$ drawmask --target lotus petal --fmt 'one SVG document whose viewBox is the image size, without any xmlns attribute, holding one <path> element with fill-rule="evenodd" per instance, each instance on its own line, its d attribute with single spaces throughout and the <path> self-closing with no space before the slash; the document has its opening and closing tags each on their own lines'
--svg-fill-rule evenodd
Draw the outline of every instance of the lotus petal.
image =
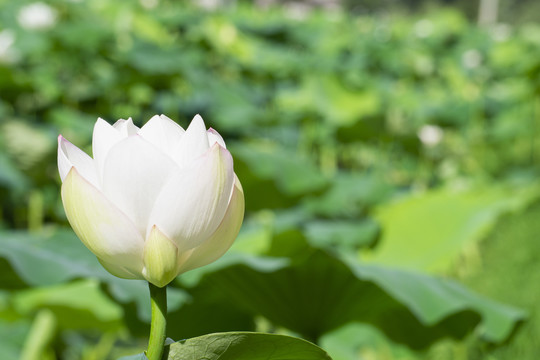
<svg viewBox="0 0 540 360">
<path fill-rule="evenodd" d="M 73 167 L 64 180 L 61 191 L 62 199 L 68 220 L 80 240 L 101 260 L 108 264 L 113 264 L 129 273 L 142 278 L 141 272 L 143 265 L 142 253 L 144 245 L 144 240 L 133 222 L 94 186 L 77 172 L 77 168 Z"/>
<path fill-rule="evenodd" d="M 229 152 L 220 145 L 216 144 L 206 152 L 199 160 L 182 169 L 172 176 L 163 188 L 156 201 L 150 217 L 150 224 L 155 225 L 176 243 L 180 252 L 186 251 L 199 245 L 213 233 L 221 222 L 227 209 L 234 182 L 233 161 Z"/>
</svg>

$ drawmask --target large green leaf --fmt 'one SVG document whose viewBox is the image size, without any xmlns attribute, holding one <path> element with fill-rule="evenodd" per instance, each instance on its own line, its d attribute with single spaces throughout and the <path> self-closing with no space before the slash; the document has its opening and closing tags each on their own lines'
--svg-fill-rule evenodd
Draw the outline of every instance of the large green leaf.
<svg viewBox="0 0 540 360">
<path fill-rule="evenodd" d="M 22 287 L 25 283 L 35 286 L 48 287 L 26 291 L 17 298 L 20 312 L 28 313 L 41 306 L 53 308 L 66 324 L 77 316 L 64 316 L 61 312 L 79 312 L 85 327 L 89 325 L 107 327 L 115 323 L 118 316 L 111 317 L 112 313 L 102 314 L 107 309 L 94 309 L 92 305 L 98 305 L 99 301 L 91 301 L 92 297 L 103 302 L 101 290 L 104 290 L 122 305 L 125 315 L 124 320 L 133 333 L 143 336 L 147 334 L 150 317 L 150 301 L 147 282 L 143 281 L 119 279 L 107 273 L 91 253 L 76 237 L 71 230 L 52 230 L 40 233 L 16 232 L 0 232 L 0 256 L 6 259 L 5 268 L 13 273 L 8 279 L 2 277 L 0 284 L 5 285 L 5 281 L 12 287 Z M 168 305 L 171 321 L 170 327 L 171 335 L 180 338 L 200 335 L 209 332 L 239 330 L 254 330 L 254 323 L 250 315 L 225 303 L 217 303 L 201 297 L 195 292 L 192 297 L 178 287 L 168 286 Z M 235 264 L 244 264 L 259 271 L 273 271 L 288 264 L 288 259 L 278 258 L 262 258 L 231 251 L 222 259 L 206 267 L 190 272 L 183 277 L 186 283 L 197 283 L 202 274 Z M 57 285 L 81 277 L 99 279 L 105 286 L 98 289 L 96 283 Z M 81 292 L 75 291 L 80 286 Z"/>
<path fill-rule="evenodd" d="M 466 318 L 468 312 L 476 313 L 481 319 L 478 329 L 479 334 L 487 340 L 493 342 L 501 342 L 511 333 L 518 321 L 525 319 L 525 312 L 510 306 L 504 305 L 472 292 L 453 280 L 439 278 L 420 273 L 388 268 L 372 265 L 352 264 L 351 268 L 358 278 L 375 283 L 389 295 L 408 308 L 422 324 L 431 327 L 441 321 L 447 321 L 450 328 L 461 324 L 452 324 L 451 315 L 457 315 Z"/>
<path fill-rule="evenodd" d="M 376 216 L 383 230 L 380 246 L 364 257 L 367 261 L 410 269 L 423 270 L 434 272 L 448 270 L 463 249 L 474 245 L 495 224 L 498 217 L 503 213 L 522 208 L 540 195 L 538 186 L 515 187 L 503 186 L 486 186 L 482 188 L 458 191 L 447 188 L 429 191 L 420 195 L 414 195 L 390 204 L 380 206 Z"/>
<path fill-rule="evenodd" d="M 244 266 L 261 273 L 270 273 L 288 266 L 290 263 L 290 259 L 279 257 L 265 257 L 248 254 L 253 251 L 251 237 L 252 233 L 234 244 L 232 249 L 218 261 L 206 266 L 181 275 L 178 279 L 180 285 L 189 287 L 190 300 L 185 303 L 177 310 L 168 312 L 168 335 L 177 339 L 199 336 L 213 332 L 244 331 L 252 331 L 256 329 L 254 315 L 232 299 L 225 298 L 217 291 L 210 291 L 205 287 L 197 286 L 205 276 L 233 266 Z M 265 241 L 255 234 L 255 239 Z"/>
<path fill-rule="evenodd" d="M 174 343 L 170 345 L 169 355 L 168 359 L 173 360 L 189 360 L 194 359 L 217 360 L 318 360 L 329 360 L 331 359 L 325 351 L 313 344 L 301 339 L 282 335 L 258 333 L 240 332 L 233 332 L 229 333 L 221 333 L 211 334 Z"/>
<path fill-rule="evenodd" d="M 135 313 L 142 321 L 150 322 L 150 303 L 147 282 L 139 280 L 127 280 L 117 278 L 105 271 L 94 256 L 81 242 L 70 229 L 49 229 L 39 233 L 31 233 L 23 231 L 0 232 L 0 256 L 7 260 L 16 273 L 7 280 L 10 284 L 17 280 L 11 278 L 17 275 L 28 285 L 37 286 L 45 286 L 58 284 L 74 279 L 83 277 L 96 278 L 107 285 L 107 291 L 122 304 L 133 304 Z M 168 295 L 170 309 L 175 310 L 190 297 L 180 289 L 171 288 Z"/>
<path fill-rule="evenodd" d="M 302 339 L 283 335 L 249 332 L 226 332 L 210 334 L 173 343 L 166 347 L 168 360 L 192 360 L 196 359 L 213 360 L 331 360 L 330 356 L 321 348 Z M 148 358 L 143 354 L 124 357 L 118 360 L 144 360 Z"/>
<path fill-rule="evenodd" d="M 530 347 L 535 345 L 540 335 L 540 322 L 537 316 L 540 312 L 540 262 L 538 258 L 540 251 L 540 242 L 538 238 L 540 231 L 540 202 L 536 202 L 533 206 L 522 213 L 514 214 L 501 219 L 487 237 L 480 245 L 481 266 L 475 267 L 460 276 L 460 280 L 472 288 L 498 300 L 512 303 L 524 308 L 531 314 L 531 318 L 521 326 L 519 330 L 511 340 L 503 346 L 495 348 L 485 348 L 479 354 L 474 344 L 466 344 L 472 354 L 477 354 L 484 359 L 507 359 L 536 360 L 538 353 Z M 463 347 L 463 344 L 454 344 L 454 348 Z"/>
<path fill-rule="evenodd" d="M 375 241 L 380 231 L 378 224 L 372 220 L 368 219 L 363 221 L 342 221 L 317 220 L 307 223 L 306 228 L 306 236 L 310 242 L 316 246 L 321 247 L 330 248 L 335 247 L 344 251 L 349 251 L 372 245 Z"/>
<path fill-rule="evenodd" d="M 2 359 L 7 360 L 15 360 L 20 359 L 21 351 L 24 344 L 24 341 L 30 329 L 30 323 L 26 321 L 22 320 L 15 322 L 11 322 L 2 320 L 0 323 L 0 351 Z"/>
<path fill-rule="evenodd" d="M 375 358 L 383 354 L 389 359 L 410 360 L 418 359 L 417 352 L 401 344 L 389 342 L 386 336 L 381 331 L 374 327 L 367 324 L 355 323 L 350 323 L 334 331 L 328 333 L 323 336 L 320 341 L 320 345 L 329 353 L 334 360 L 353 360 Z"/>
<path fill-rule="evenodd" d="M 98 328 L 107 330 L 120 327 L 123 316 L 123 311 L 121 307 L 102 293 L 97 280 L 79 280 L 74 282 L 44 287 L 33 288 L 15 293 L 11 300 L 16 311 L 22 314 L 29 315 L 36 313 L 39 309 L 46 308 L 51 310 L 60 327 L 70 329 Z"/>
<path fill-rule="evenodd" d="M 78 277 L 95 277 L 103 279 L 112 278 L 99 264 L 93 255 L 80 241 L 71 230 L 60 230 L 51 229 L 38 233 L 31 233 L 23 231 L 0 232 L 0 256 L 8 260 L 21 278 L 28 284 L 33 286 L 57 284 Z"/>
<path fill-rule="evenodd" d="M 300 234 L 293 231 L 277 236 L 275 248 L 270 251 L 275 255 L 292 256 L 291 264 L 269 272 L 262 272 L 241 264 L 233 265 L 211 273 L 207 273 L 193 291 L 197 291 L 201 298 L 209 298 L 240 307 L 255 315 L 262 315 L 273 323 L 297 332 L 309 339 L 317 339 L 325 333 L 353 321 L 369 323 L 384 331 L 390 338 L 416 348 L 424 347 L 443 336 L 461 337 L 477 327 L 483 336 L 490 341 L 500 342 L 508 336 L 517 322 L 524 317 L 523 312 L 494 302 L 472 293 L 455 282 L 418 273 L 352 262 L 346 263 L 329 253 L 299 244 Z M 279 243 L 288 244 L 283 248 Z"/>
</svg>

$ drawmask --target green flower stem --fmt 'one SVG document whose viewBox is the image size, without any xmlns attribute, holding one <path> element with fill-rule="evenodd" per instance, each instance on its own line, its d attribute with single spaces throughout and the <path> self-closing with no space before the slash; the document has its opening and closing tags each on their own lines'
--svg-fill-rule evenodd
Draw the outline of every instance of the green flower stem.
<svg viewBox="0 0 540 360">
<path fill-rule="evenodd" d="M 161 360 L 162 358 L 166 336 L 166 323 L 167 305 L 166 286 L 160 288 L 150 283 L 149 285 L 151 300 L 151 310 L 152 316 L 150 333 L 148 349 L 146 355 L 149 360 Z"/>
</svg>

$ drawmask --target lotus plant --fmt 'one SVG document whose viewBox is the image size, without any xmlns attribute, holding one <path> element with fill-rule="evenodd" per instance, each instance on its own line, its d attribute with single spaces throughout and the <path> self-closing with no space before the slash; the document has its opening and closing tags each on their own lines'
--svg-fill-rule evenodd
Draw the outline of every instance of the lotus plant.
<svg viewBox="0 0 540 360">
<path fill-rule="evenodd" d="M 129 279 L 144 279 L 149 282 L 152 302 L 152 323 L 147 357 L 151 360 L 161 358 L 165 336 L 166 295 L 165 287 L 179 274 L 215 261 L 227 251 L 238 234 L 244 216 L 244 196 L 242 187 L 233 169 L 233 160 L 220 134 L 211 128 L 207 130 L 202 118 L 197 114 L 186 130 L 164 115 L 155 115 L 141 128 L 134 125 L 131 119 L 120 119 L 112 126 L 102 119 L 98 119 L 94 128 L 92 143 L 93 158 L 59 135 L 58 141 L 58 167 L 62 182 L 61 195 L 68 221 L 84 245 L 95 254 L 101 264 L 113 275 Z"/>
</svg>

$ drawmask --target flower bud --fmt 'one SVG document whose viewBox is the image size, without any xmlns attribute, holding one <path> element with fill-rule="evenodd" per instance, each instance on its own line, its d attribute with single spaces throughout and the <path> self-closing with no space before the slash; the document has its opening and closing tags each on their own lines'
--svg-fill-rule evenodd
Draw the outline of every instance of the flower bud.
<svg viewBox="0 0 540 360">
<path fill-rule="evenodd" d="M 227 251 L 238 234 L 244 216 L 244 197 L 241 185 L 233 170 L 233 160 L 221 136 L 213 129 L 207 130 L 201 117 L 197 115 L 186 130 L 167 117 L 155 116 L 140 129 L 130 120 L 119 120 L 112 126 L 100 118 L 95 124 L 93 138 L 93 159 L 61 136 L 58 143 L 58 164 L 62 185 L 62 199 L 68 220 L 78 237 L 97 257 L 102 265 L 113 275 L 124 278 L 144 279 L 159 287 L 165 286 L 179 274 L 215 261 Z"/>
</svg>

